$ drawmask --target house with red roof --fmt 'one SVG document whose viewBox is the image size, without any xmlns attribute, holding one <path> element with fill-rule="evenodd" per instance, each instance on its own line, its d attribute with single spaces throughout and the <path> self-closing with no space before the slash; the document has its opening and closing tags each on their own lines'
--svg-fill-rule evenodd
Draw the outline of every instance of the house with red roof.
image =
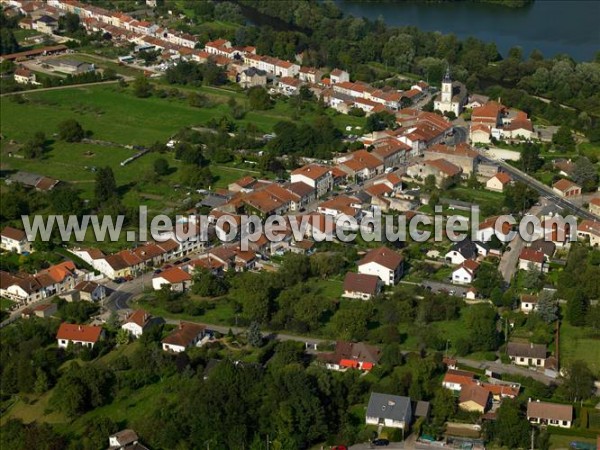
<svg viewBox="0 0 600 450">
<path fill-rule="evenodd" d="M 591 213 L 599 217 L 600 217 L 600 197 L 593 197 L 589 202 L 588 208 Z"/>
<path fill-rule="evenodd" d="M 406 173 L 409 176 L 417 181 L 422 182 L 429 176 L 433 176 L 436 180 L 436 184 L 439 188 L 445 185 L 451 184 L 461 176 L 462 169 L 454 164 L 442 158 L 434 160 L 429 160 L 418 162 L 408 167 Z"/>
<path fill-rule="evenodd" d="M 492 132 L 492 128 L 490 125 L 483 123 L 474 123 L 469 126 L 469 139 L 472 144 L 488 144 L 491 142 Z"/>
<path fill-rule="evenodd" d="M 368 180 L 384 172 L 384 164 L 382 160 L 365 150 L 358 150 L 350 155 L 350 156 L 339 164 L 339 168 L 346 172 L 348 176 L 360 180 Z"/>
<path fill-rule="evenodd" d="M 382 283 L 388 286 L 392 286 L 398 283 L 403 274 L 404 262 L 404 256 L 384 246 L 375 249 L 369 250 L 358 263 L 358 271 L 360 274 L 373 275 L 378 277 Z"/>
<path fill-rule="evenodd" d="M 203 325 L 182 321 L 175 330 L 162 340 L 162 350 L 170 352 L 179 353 L 185 351 L 185 350 L 199 345 L 207 335 L 205 326 Z"/>
<path fill-rule="evenodd" d="M 582 190 L 580 186 L 569 180 L 564 178 L 554 183 L 552 187 L 554 192 L 562 197 L 567 198 L 580 197 Z"/>
<path fill-rule="evenodd" d="M 471 119 L 472 124 L 481 123 L 479 124 L 484 124 L 492 128 L 495 128 L 501 125 L 502 121 L 501 122 L 502 117 L 505 107 L 499 103 L 495 101 L 489 101 L 484 105 L 480 107 L 475 108 L 472 110 Z"/>
<path fill-rule="evenodd" d="M 380 348 L 360 342 L 356 343 L 341 341 L 337 341 L 334 352 L 330 353 L 322 353 L 318 355 L 318 361 L 324 363 L 327 369 L 339 371 L 345 371 L 349 369 L 357 369 L 363 371 L 369 371 L 378 363 L 381 356 Z"/>
<path fill-rule="evenodd" d="M 506 222 L 500 220 L 500 216 L 494 216 L 486 219 L 478 225 L 478 228 L 476 234 L 476 240 L 482 242 L 489 242 L 495 236 L 502 242 L 509 242 L 511 238 L 512 225 Z"/>
<path fill-rule="evenodd" d="M 596 246 L 600 246 L 600 221 L 593 221 L 586 219 L 579 224 L 577 228 L 577 234 L 578 238 L 589 239 L 589 242 L 592 247 Z"/>
<path fill-rule="evenodd" d="M 479 263 L 471 259 L 467 259 L 459 266 L 453 270 L 452 275 L 452 283 L 457 284 L 471 284 L 475 279 L 478 270 L 480 265 Z"/>
<path fill-rule="evenodd" d="M 509 186 L 512 181 L 512 177 L 508 173 L 504 172 L 498 172 L 486 182 L 486 189 L 497 192 L 503 192 Z"/>
<path fill-rule="evenodd" d="M 104 332 L 101 326 L 94 326 L 74 324 L 62 323 L 59 328 L 56 337 L 59 348 L 67 348 L 69 344 L 78 345 L 85 347 L 93 348 L 96 343 L 104 336 Z"/>
<path fill-rule="evenodd" d="M 144 310 L 135 310 L 130 313 L 126 318 L 124 322 L 121 327 L 123 329 L 130 333 L 133 337 L 138 338 L 143 334 L 144 330 L 148 328 L 152 321 L 152 316 Z"/>
<path fill-rule="evenodd" d="M 442 383 L 442 386 L 447 389 L 451 390 L 455 392 L 460 392 L 464 386 L 475 384 L 476 382 L 474 373 L 466 371 L 454 369 L 449 369 L 444 376 Z"/>
<path fill-rule="evenodd" d="M 2 229 L 0 236 L 0 248 L 7 251 L 11 252 L 22 253 L 31 251 L 31 245 L 27 238 L 26 233 L 22 230 L 13 227 L 7 226 Z"/>
<path fill-rule="evenodd" d="M 333 187 L 333 179 L 331 171 L 331 168 L 325 166 L 314 164 L 308 164 L 291 172 L 291 183 L 303 182 L 316 190 L 316 197 L 321 197 L 331 190 Z"/>
<path fill-rule="evenodd" d="M 477 384 L 466 385 L 461 391 L 459 398 L 459 408 L 471 412 L 475 411 L 482 414 L 492 407 L 492 397 L 490 391 Z"/>
<path fill-rule="evenodd" d="M 542 272 L 548 272 L 548 267 L 546 263 L 546 256 L 541 251 L 535 250 L 531 248 L 524 248 L 521 252 L 519 256 L 519 270 L 526 270 L 524 271 L 536 270 Z"/>
<path fill-rule="evenodd" d="M 380 293 L 383 284 L 377 275 L 371 275 L 348 272 L 344 280 L 343 287 L 343 297 L 356 299 L 369 300 Z"/>
<path fill-rule="evenodd" d="M 152 280 L 152 285 L 154 290 L 160 290 L 164 285 L 168 285 L 172 291 L 182 292 L 188 289 L 192 283 L 192 277 L 189 273 L 178 267 L 173 267 L 165 270 L 154 276 Z"/>
<path fill-rule="evenodd" d="M 339 69 L 336 68 L 331 71 L 329 78 L 331 82 L 331 84 L 334 84 L 344 82 L 349 82 L 350 78 L 349 73 L 343 70 Z"/>
</svg>

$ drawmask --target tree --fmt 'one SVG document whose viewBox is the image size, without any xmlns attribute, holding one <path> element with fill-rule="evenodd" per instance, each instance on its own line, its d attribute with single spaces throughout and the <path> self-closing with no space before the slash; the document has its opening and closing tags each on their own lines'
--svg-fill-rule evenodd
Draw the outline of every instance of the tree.
<svg viewBox="0 0 600 450">
<path fill-rule="evenodd" d="M 565 125 L 561 125 L 552 138 L 552 142 L 557 149 L 561 151 L 570 151 L 574 149 L 575 145 L 575 141 L 573 137 L 571 129 Z"/>
<path fill-rule="evenodd" d="M 157 175 L 162 176 L 167 175 L 169 172 L 169 166 L 168 161 L 164 158 L 158 158 L 153 162 L 154 171 Z"/>
<path fill-rule="evenodd" d="M 520 182 L 517 182 L 512 185 L 509 185 L 506 189 L 506 193 L 504 202 L 504 206 L 508 208 L 509 210 L 522 212 L 530 208 L 538 199 L 538 195 L 535 190 L 534 190 L 524 183 Z"/>
<path fill-rule="evenodd" d="M 191 289 L 194 294 L 204 297 L 215 297 L 223 295 L 228 291 L 228 284 L 226 280 L 214 274 L 210 271 L 205 269 L 195 270 L 193 277 L 194 281 Z"/>
<path fill-rule="evenodd" d="M 249 344 L 254 347 L 261 347 L 263 343 L 263 339 L 259 324 L 257 321 L 252 321 L 248 329 L 247 336 Z"/>
<path fill-rule="evenodd" d="M 270 97 L 267 91 L 263 88 L 259 86 L 254 86 L 248 90 L 248 97 L 251 110 L 264 110 L 268 109 L 272 106 L 272 102 Z"/>
<path fill-rule="evenodd" d="M 589 301 L 581 289 L 576 289 L 572 294 L 570 298 L 567 299 L 567 306 L 566 317 L 570 324 L 576 326 L 581 326 L 585 325 L 587 312 L 589 308 Z"/>
<path fill-rule="evenodd" d="M 128 344 L 130 339 L 130 335 L 128 331 L 123 328 L 120 328 L 116 336 L 116 342 L 118 346 L 120 346 Z"/>
<path fill-rule="evenodd" d="M 80 20 L 78 15 L 73 13 L 67 12 L 64 16 L 59 17 L 59 27 L 67 33 L 71 34 L 77 32 L 80 28 Z"/>
<path fill-rule="evenodd" d="M 0 54 L 4 55 L 5 54 L 15 53 L 19 51 L 19 45 L 14 35 L 13 30 L 4 27 L 0 27 Z"/>
<path fill-rule="evenodd" d="M 497 418 L 495 422 L 492 422 L 492 435 L 494 440 L 501 445 L 510 448 L 525 448 L 529 441 L 530 426 L 523 413 L 519 400 L 515 399 L 504 399 L 497 411 Z"/>
<path fill-rule="evenodd" d="M 581 360 L 574 360 L 564 368 L 563 382 L 558 391 L 563 398 L 572 402 L 579 401 L 584 401 L 592 397 L 595 389 L 594 384 L 595 376 L 585 362 Z"/>
<path fill-rule="evenodd" d="M 528 173 L 533 173 L 540 169 L 545 161 L 540 157 L 540 148 L 538 144 L 526 143 L 522 151 L 520 156 L 519 163 L 522 169 L 523 170 Z"/>
<path fill-rule="evenodd" d="M 546 291 L 542 291 L 539 296 L 536 308 L 536 313 L 545 323 L 550 324 L 554 322 L 558 319 L 558 305 L 557 301 L 553 297 L 552 292 Z"/>
<path fill-rule="evenodd" d="M 80 197 L 78 191 L 69 186 L 60 186 L 60 185 L 51 191 L 49 196 L 50 198 L 50 202 L 54 211 L 59 214 L 76 214 L 80 213 L 83 207 L 83 201 Z"/>
<path fill-rule="evenodd" d="M 573 180 L 582 187 L 584 191 L 592 191 L 597 189 L 598 179 L 598 173 L 594 164 L 593 165 L 587 157 L 581 157 L 576 161 L 572 176 Z"/>
<path fill-rule="evenodd" d="M 472 351 L 488 351 L 497 349 L 499 342 L 499 334 L 496 327 L 497 317 L 495 309 L 489 305 L 478 304 L 474 305 L 467 309 L 465 317 L 466 326 L 469 330 L 470 342 Z"/>
<path fill-rule="evenodd" d="M 95 196 L 96 201 L 101 205 L 114 198 L 117 196 L 117 186 L 113 171 L 110 167 L 107 166 L 99 169 L 96 173 Z"/>
<path fill-rule="evenodd" d="M 149 81 L 144 75 L 140 75 L 134 80 L 133 85 L 133 91 L 135 96 L 139 98 L 149 98 L 152 94 L 153 86 Z"/>
<path fill-rule="evenodd" d="M 29 159 L 34 159 L 39 157 L 43 155 L 46 150 L 46 137 L 44 133 L 39 131 L 34 134 L 33 138 L 26 142 L 22 149 L 25 157 Z"/>
<path fill-rule="evenodd" d="M 494 265 L 486 264 L 482 264 L 479 269 L 477 276 L 473 284 L 482 297 L 487 298 L 491 297 L 493 291 L 500 290 L 502 293 L 502 288 L 504 281 L 500 273 Z"/>
<path fill-rule="evenodd" d="M 58 126 L 59 131 L 58 132 L 59 139 L 68 142 L 80 142 L 85 136 L 85 132 L 80 123 L 73 119 L 68 119 L 68 120 L 61 122 Z"/>
</svg>

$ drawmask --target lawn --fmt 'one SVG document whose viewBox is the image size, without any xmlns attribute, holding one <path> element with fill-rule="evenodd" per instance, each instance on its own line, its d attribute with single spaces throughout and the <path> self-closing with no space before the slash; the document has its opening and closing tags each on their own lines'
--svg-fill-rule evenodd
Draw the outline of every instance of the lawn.
<svg viewBox="0 0 600 450">
<path fill-rule="evenodd" d="M 482 188 L 478 189 L 472 189 L 461 186 L 452 187 L 449 192 L 453 193 L 455 198 L 464 201 L 480 204 L 490 203 L 495 204 L 503 204 L 504 200 L 504 194 L 496 192 L 489 191 Z"/>
<path fill-rule="evenodd" d="M 575 327 L 571 325 L 565 320 L 562 320 L 560 330 L 560 352 L 563 366 L 570 361 L 577 360 L 582 360 L 586 361 L 592 371 L 596 374 L 600 374 L 600 334 L 589 327 Z"/>
<path fill-rule="evenodd" d="M 4 298 L 0 298 L 0 310 L 2 311 L 6 311 L 10 309 L 15 303 L 14 301 Z"/>
</svg>

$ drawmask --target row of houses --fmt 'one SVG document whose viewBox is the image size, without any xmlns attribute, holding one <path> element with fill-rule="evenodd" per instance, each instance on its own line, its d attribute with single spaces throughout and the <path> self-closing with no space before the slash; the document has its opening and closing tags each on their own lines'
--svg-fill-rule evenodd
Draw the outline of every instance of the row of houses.
<svg viewBox="0 0 600 450">
<path fill-rule="evenodd" d="M 469 137 L 472 144 L 489 144 L 492 138 L 499 140 L 504 139 L 517 139 L 530 140 L 536 137 L 532 123 L 525 112 L 518 110 L 509 108 L 496 101 L 488 101 L 484 104 L 473 108 L 471 115 L 471 123 L 469 129 Z"/>
</svg>

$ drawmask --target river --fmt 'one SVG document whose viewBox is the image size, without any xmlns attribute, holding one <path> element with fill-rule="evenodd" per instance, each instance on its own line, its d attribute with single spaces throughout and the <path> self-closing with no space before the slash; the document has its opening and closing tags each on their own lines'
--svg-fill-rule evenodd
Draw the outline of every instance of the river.
<svg viewBox="0 0 600 450">
<path fill-rule="evenodd" d="M 566 53 L 576 60 L 580 61 L 593 59 L 596 52 L 600 50 L 600 1 L 594 0 L 536 0 L 530 5 L 523 8 L 510 8 L 492 4 L 465 2 L 434 3 L 430 2 L 363 2 L 355 0 L 336 0 L 336 4 L 346 13 L 358 17 L 363 16 L 373 20 L 382 17 L 388 25 L 397 26 L 411 25 L 427 31 L 439 31 L 443 33 L 454 33 L 460 38 L 473 36 L 487 42 L 495 42 L 501 54 L 505 55 L 512 46 L 521 46 L 526 57 L 534 49 L 538 49 L 548 58 L 560 53 Z"/>
</svg>

